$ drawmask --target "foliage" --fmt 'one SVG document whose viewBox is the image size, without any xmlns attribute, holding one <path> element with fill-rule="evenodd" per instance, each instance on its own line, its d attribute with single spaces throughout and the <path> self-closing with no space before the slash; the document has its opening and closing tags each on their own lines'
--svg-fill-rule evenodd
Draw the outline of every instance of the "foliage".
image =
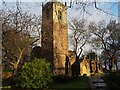
<svg viewBox="0 0 120 90">
<path fill-rule="evenodd" d="M 32 59 L 37 58 L 42 58 L 41 51 L 42 53 L 42 48 L 39 46 L 35 46 L 31 51 L 31 57 Z"/>
<path fill-rule="evenodd" d="M 46 87 L 51 81 L 52 83 L 52 73 L 50 67 L 50 63 L 46 62 L 46 60 L 44 59 L 34 59 L 34 60 L 30 62 L 26 62 L 23 66 L 21 70 L 19 72 L 16 77 L 16 82 L 18 87 L 19 86 L 23 88 L 41 88 Z"/>
<path fill-rule="evenodd" d="M 30 45 L 33 45 L 38 39 L 40 34 L 39 32 L 41 24 L 40 20 L 41 22 L 40 16 L 36 17 L 38 16 L 34 15 L 28 11 L 24 11 L 20 3 L 16 2 L 15 5 L 14 5 L 17 10 L 11 9 L 13 8 L 8 8 L 8 7 L 6 3 L 7 2 L 3 2 L 3 7 L 5 7 L 1 10 L 0 17 L 3 21 L 2 26 L 2 37 L 3 53 L 3 64 L 9 66 L 13 69 L 14 69 L 14 75 L 17 70 L 20 64 L 20 63 L 24 62 L 22 60 L 25 56 L 29 56 L 30 49 L 31 49 Z M 12 64 L 12 68 L 11 66 Z"/>
<path fill-rule="evenodd" d="M 2 80 L 5 79 L 12 77 L 13 75 L 14 70 L 10 69 L 11 68 L 6 68 L 2 67 Z"/>
<path fill-rule="evenodd" d="M 9 68 L 6 68 L 1 71 L 3 72 L 13 72 L 13 70 Z"/>
<path fill-rule="evenodd" d="M 97 58 L 97 54 L 94 52 L 92 51 L 87 54 L 87 58 L 89 58 L 91 60 L 95 60 Z"/>
</svg>

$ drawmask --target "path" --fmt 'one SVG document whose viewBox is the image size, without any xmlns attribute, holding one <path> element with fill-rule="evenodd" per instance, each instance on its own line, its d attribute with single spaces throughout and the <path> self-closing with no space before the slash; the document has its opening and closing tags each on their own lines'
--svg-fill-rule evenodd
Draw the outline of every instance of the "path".
<svg viewBox="0 0 120 90">
<path fill-rule="evenodd" d="M 103 79 L 102 80 L 100 76 L 91 76 L 89 81 L 91 89 L 92 90 L 109 90 L 108 86 L 107 85 Z"/>
</svg>

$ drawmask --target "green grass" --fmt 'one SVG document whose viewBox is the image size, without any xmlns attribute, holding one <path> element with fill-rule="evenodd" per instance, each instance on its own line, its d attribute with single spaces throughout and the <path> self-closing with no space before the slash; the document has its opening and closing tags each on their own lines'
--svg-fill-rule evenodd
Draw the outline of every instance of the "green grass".
<svg viewBox="0 0 120 90">
<path fill-rule="evenodd" d="M 62 89 L 62 90 L 67 88 L 71 89 L 70 88 L 72 89 L 75 88 L 79 88 L 83 90 L 89 90 L 89 83 L 88 79 L 89 81 L 88 77 L 85 77 L 81 76 L 77 78 L 70 78 L 67 82 L 63 83 L 53 83 L 51 86 L 51 88 L 56 89 Z"/>
<path fill-rule="evenodd" d="M 75 90 L 73 89 L 77 88 L 75 89 L 79 88 L 81 90 L 89 90 L 89 78 L 85 76 L 79 76 L 78 78 L 72 77 L 67 77 L 63 78 L 63 76 L 61 80 L 61 77 L 57 77 L 57 80 L 53 81 L 55 82 L 50 85 L 48 90 L 62 90 L 66 89 L 64 90 L 69 89 Z M 2 89 L 11 88 L 11 86 L 10 86 L 6 85 L 8 86 L 3 86 Z"/>
</svg>

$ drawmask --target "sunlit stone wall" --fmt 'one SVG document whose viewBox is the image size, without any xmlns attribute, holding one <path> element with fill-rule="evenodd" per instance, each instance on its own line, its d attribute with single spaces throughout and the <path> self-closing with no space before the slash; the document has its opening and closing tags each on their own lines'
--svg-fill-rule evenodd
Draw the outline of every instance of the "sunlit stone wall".
<svg viewBox="0 0 120 90">
<path fill-rule="evenodd" d="M 85 59 L 80 63 L 80 74 L 82 75 L 87 74 L 85 75 L 90 76 L 90 65 L 89 60 Z"/>
<path fill-rule="evenodd" d="M 43 5 L 42 16 L 42 28 L 41 32 L 42 36 L 41 35 L 42 43 L 41 41 L 42 48 L 47 50 L 48 52 L 49 50 L 48 55 L 50 56 L 46 56 L 51 60 L 51 63 L 53 67 L 53 71 L 55 75 L 61 74 L 65 74 L 65 66 L 66 56 L 68 53 L 68 30 L 67 15 L 67 11 L 66 7 L 62 4 L 58 2 L 48 2 L 44 7 Z"/>
</svg>

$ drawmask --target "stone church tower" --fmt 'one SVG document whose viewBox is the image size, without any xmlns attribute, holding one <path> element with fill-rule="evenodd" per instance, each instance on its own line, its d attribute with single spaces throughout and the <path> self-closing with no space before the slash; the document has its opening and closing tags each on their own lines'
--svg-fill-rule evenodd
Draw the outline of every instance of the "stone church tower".
<svg viewBox="0 0 120 90">
<path fill-rule="evenodd" d="M 44 49 L 45 53 L 46 54 L 44 54 L 47 59 L 50 60 L 53 70 L 54 75 L 65 74 L 65 67 L 66 57 L 68 53 L 68 31 L 67 14 L 67 10 L 66 6 L 59 2 L 49 2 L 45 5 L 43 5 L 42 10 L 42 21 L 41 40 L 42 49 Z"/>
</svg>

